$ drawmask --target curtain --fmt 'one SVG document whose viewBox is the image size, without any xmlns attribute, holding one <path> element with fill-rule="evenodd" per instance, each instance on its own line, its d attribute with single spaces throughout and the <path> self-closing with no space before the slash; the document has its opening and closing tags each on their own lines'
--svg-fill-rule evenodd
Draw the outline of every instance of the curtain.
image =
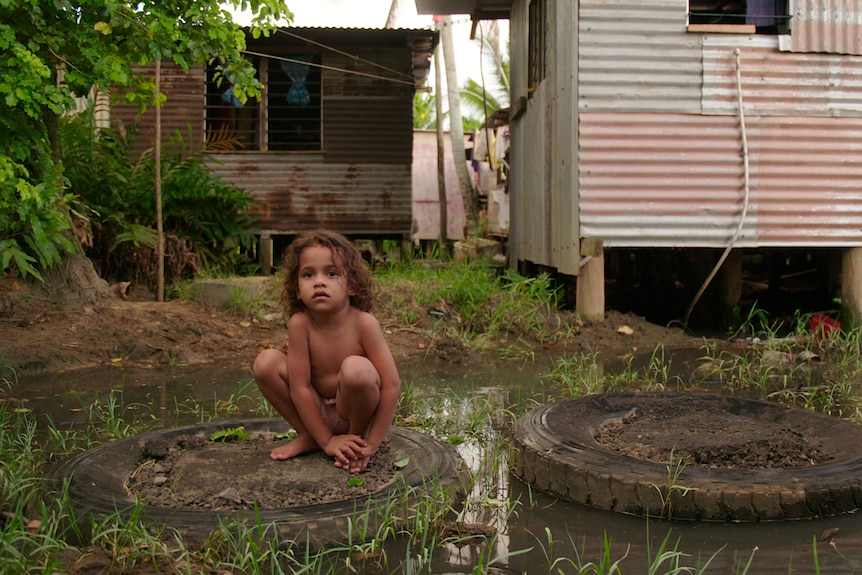
<svg viewBox="0 0 862 575">
<path fill-rule="evenodd" d="M 313 56 L 309 55 L 291 56 L 291 61 L 280 61 L 280 66 L 284 72 L 292 82 L 291 86 L 286 97 L 288 103 L 292 105 L 306 106 L 310 103 L 311 98 L 307 88 L 306 83 L 310 66 L 304 62 L 312 62 Z"/>
</svg>

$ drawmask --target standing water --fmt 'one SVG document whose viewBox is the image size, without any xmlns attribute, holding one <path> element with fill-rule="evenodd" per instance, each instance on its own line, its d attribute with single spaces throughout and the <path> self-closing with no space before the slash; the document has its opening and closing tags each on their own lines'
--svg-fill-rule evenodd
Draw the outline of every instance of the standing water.
<svg viewBox="0 0 862 575">
<path fill-rule="evenodd" d="M 552 368 L 550 360 L 537 359 L 523 364 L 419 366 L 400 366 L 404 391 L 403 402 L 413 405 L 409 424 L 431 429 L 443 439 L 453 442 L 477 479 L 458 520 L 466 524 L 490 525 L 495 535 L 466 544 L 443 546 L 428 560 L 405 561 L 397 572 L 473 573 L 490 563 L 496 572 L 532 573 L 609 573 L 617 560 L 622 573 L 662 573 L 699 571 L 674 571 L 674 566 L 705 567 L 704 573 L 808 574 L 821 573 L 845 574 L 862 573 L 862 517 L 855 513 L 825 519 L 761 523 L 716 523 L 649 520 L 574 504 L 537 492 L 508 472 L 508 435 L 513 416 L 552 400 L 566 398 L 566 393 L 547 383 L 541 376 Z M 125 421 L 158 429 L 222 419 L 271 417 L 250 376 L 249 365 L 174 367 L 166 370 L 105 368 L 22 378 L 11 393 L 41 419 L 48 418 L 61 430 L 101 423 L 97 420 Z M 393 559 L 411 556 L 395 542 L 388 554 L 391 571 Z"/>
</svg>

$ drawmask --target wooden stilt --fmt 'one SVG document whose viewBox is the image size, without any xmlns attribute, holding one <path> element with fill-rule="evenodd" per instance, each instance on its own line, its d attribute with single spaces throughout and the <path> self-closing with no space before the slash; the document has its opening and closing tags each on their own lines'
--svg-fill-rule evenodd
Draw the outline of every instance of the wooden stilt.
<svg viewBox="0 0 862 575">
<path fill-rule="evenodd" d="M 851 329 L 862 325 L 862 247 L 855 247 L 844 250 L 842 261 L 841 291 L 842 305 L 842 321 L 847 329 Z"/>
<path fill-rule="evenodd" d="M 262 275 L 268 275 L 272 273 L 273 261 L 273 242 L 272 237 L 268 234 L 262 234 L 260 240 L 259 262 Z"/>
<path fill-rule="evenodd" d="M 720 299 L 722 319 L 726 326 L 731 325 L 734 319 L 733 314 L 734 309 L 738 306 L 741 298 L 742 288 L 742 280 L 743 264 L 742 251 L 738 249 L 734 249 L 728 255 L 721 268 L 719 273 L 720 287 Z"/>
<path fill-rule="evenodd" d="M 605 295 L 604 286 L 605 282 L 603 246 L 600 240 L 583 239 L 581 246 L 581 255 L 591 257 L 580 269 L 577 282 L 576 299 L 576 310 L 582 320 L 589 323 L 598 323 L 605 319 Z"/>
</svg>

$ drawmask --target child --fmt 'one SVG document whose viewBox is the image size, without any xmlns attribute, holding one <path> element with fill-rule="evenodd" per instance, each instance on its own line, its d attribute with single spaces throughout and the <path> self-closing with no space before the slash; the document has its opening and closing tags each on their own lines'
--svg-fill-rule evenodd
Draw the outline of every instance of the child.
<svg viewBox="0 0 862 575">
<path fill-rule="evenodd" d="M 396 366 L 377 319 L 369 313 L 372 305 L 371 276 L 355 246 L 340 234 L 326 231 L 317 231 L 301 235 L 290 245 L 284 259 L 286 274 L 281 302 L 288 308 L 289 351 L 286 355 L 275 349 L 262 350 L 254 362 L 254 378 L 264 396 L 299 434 L 295 439 L 274 449 L 270 455 L 273 460 L 285 460 L 320 448 L 335 459 L 335 466 L 353 473 L 364 471 L 386 435 L 393 419 L 400 390 L 400 381 Z"/>
</svg>

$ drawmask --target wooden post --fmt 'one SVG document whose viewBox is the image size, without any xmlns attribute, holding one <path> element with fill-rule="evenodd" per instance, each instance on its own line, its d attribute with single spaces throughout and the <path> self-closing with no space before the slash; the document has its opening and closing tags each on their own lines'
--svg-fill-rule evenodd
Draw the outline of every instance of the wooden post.
<svg viewBox="0 0 862 575">
<path fill-rule="evenodd" d="M 742 291 L 742 284 L 743 264 L 742 251 L 738 249 L 733 249 L 728 255 L 726 259 L 723 263 L 719 272 L 720 288 L 720 299 L 722 320 L 726 326 L 731 326 L 734 320 L 733 312 L 740 302 Z"/>
<path fill-rule="evenodd" d="M 590 238 L 581 239 L 580 253 L 583 258 L 591 258 L 581 267 L 577 282 L 576 297 L 576 310 L 581 319 L 588 323 L 596 323 L 604 321 L 605 301 L 604 282 L 605 284 L 604 269 L 603 241 Z"/>
<path fill-rule="evenodd" d="M 260 238 L 260 244 L 259 259 L 262 275 L 268 275 L 272 273 L 273 261 L 273 241 L 271 235 L 267 234 L 262 234 Z"/>
<path fill-rule="evenodd" d="M 848 330 L 862 325 L 862 247 L 847 248 L 843 253 L 842 262 L 841 290 L 842 306 L 842 320 Z"/>
</svg>

